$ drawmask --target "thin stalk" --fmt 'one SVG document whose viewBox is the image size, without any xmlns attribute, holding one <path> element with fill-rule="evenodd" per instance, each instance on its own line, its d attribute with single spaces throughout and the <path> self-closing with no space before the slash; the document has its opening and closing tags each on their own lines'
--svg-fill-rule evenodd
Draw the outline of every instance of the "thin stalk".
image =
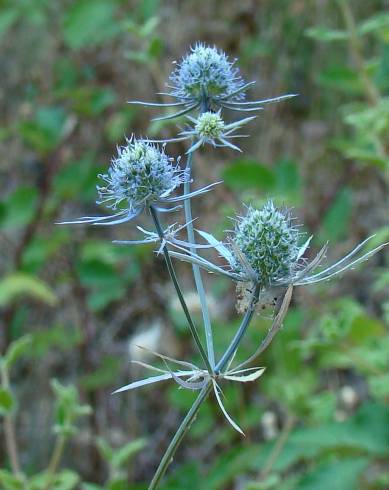
<svg viewBox="0 0 389 490">
<path fill-rule="evenodd" d="M 21 476 L 21 471 L 18 452 L 16 440 L 15 430 L 13 418 L 12 414 L 5 414 L 4 417 L 4 431 L 6 451 L 8 456 L 13 474 L 17 477 Z M 3 366 L 1 370 L 1 384 L 4 389 L 9 390 L 9 379 L 7 367 Z"/>
<path fill-rule="evenodd" d="M 205 291 L 201 275 L 200 268 L 194 264 L 192 266 L 196 288 L 198 293 L 201 307 L 204 325 L 207 350 L 209 362 L 213 369 L 215 366 L 215 358 L 213 342 L 213 337 L 211 324 Z M 186 199 L 184 202 L 184 206 L 185 218 L 187 225 L 188 242 L 194 244 L 195 242 L 193 223 L 191 205 L 190 199 Z M 190 193 L 190 183 L 192 170 L 193 156 L 193 152 L 188 155 L 186 167 L 187 179 L 184 184 L 184 194 Z M 196 253 L 196 248 L 190 248 L 192 253 Z"/>
<path fill-rule="evenodd" d="M 239 345 L 251 321 L 255 308 L 255 304 L 258 299 L 260 291 L 260 285 L 256 284 L 253 291 L 251 300 L 241 324 L 236 333 L 229 346 L 218 363 L 215 368 L 215 373 L 220 373 L 224 368 L 227 364 L 235 352 Z"/>
<path fill-rule="evenodd" d="M 47 478 L 46 483 L 43 490 L 49 490 L 53 487 L 54 479 L 64 451 L 66 442 L 66 436 L 62 434 L 57 438 L 47 471 Z"/>
<path fill-rule="evenodd" d="M 208 396 L 212 388 L 212 383 L 209 381 L 201 390 L 197 398 L 176 432 L 164 455 L 152 480 L 149 486 L 148 490 L 153 490 L 157 489 L 161 480 L 165 474 L 168 467 L 173 460 L 174 455 L 184 437 L 189 430 L 202 404 Z"/>
<path fill-rule="evenodd" d="M 193 404 L 190 410 L 182 422 L 169 445 L 163 457 L 151 482 L 148 490 L 153 490 L 157 489 L 159 484 L 164 476 L 169 465 L 172 461 L 175 453 L 194 420 L 203 402 L 205 401 L 212 389 L 212 382 L 210 379 L 207 384 L 202 388 L 197 398 Z M 260 289 L 257 285 L 254 290 L 247 310 L 240 326 L 225 353 L 215 367 L 215 372 L 217 373 L 223 370 L 233 355 L 243 337 L 252 318 L 258 298 Z"/>
<path fill-rule="evenodd" d="M 196 328 L 192 319 L 179 284 L 168 250 L 166 243 L 163 247 L 163 252 L 167 268 L 183 310 L 193 337 L 203 360 L 209 373 L 213 373 L 213 368 L 210 363 L 203 347 Z M 164 232 L 159 220 L 157 212 L 153 206 L 150 206 L 150 212 L 154 222 L 158 234 L 162 242 L 165 238 Z"/>
<path fill-rule="evenodd" d="M 360 39 L 358 34 L 355 19 L 352 10 L 349 4 L 348 0 L 336 0 L 339 6 L 349 35 L 349 42 L 350 50 L 354 58 L 356 64 L 357 70 L 364 87 L 366 97 L 370 105 L 374 106 L 378 104 L 380 100 L 380 94 L 370 78 L 365 66 Z"/>
<path fill-rule="evenodd" d="M 283 429 L 272 450 L 261 472 L 259 477 L 259 481 L 265 481 L 271 472 L 275 463 L 276 463 L 283 450 L 291 432 L 296 422 L 296 418 L 292 415 L 288 415 L 287 419 Z"/>
</svg>

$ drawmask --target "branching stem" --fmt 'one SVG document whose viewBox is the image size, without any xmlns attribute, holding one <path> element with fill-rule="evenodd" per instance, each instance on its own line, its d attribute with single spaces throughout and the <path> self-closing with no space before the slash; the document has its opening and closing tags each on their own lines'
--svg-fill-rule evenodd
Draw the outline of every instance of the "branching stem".
<svg viewBox="0 0 389 490">
<path fill-rule="evenodd" d="M 193 337 L 203 360 L 209 373 L 213 373 L 213 368 L 208 360 L 207 355 L 203 347 L 196 328 L 192 319 L 179 284 L 168 250 L 166 243 L 162 248 L 167 268 L 183 310 Z M 164 232 L 159 220 L 158 214 L 156 210 L 153 206 L 150 206 L 150 212 L 152 217 L 158 234 L 162 242 L 165 238 Z"/>
<path fill-rule="evenodd" d="M 205 401 L 212 389 L 212 382 L 210 379 L 207 384 L 202 388 L 197 398 L 175 434 L 164 455 L 150 484 L 149 490 L 153 490 L 157 489 L 169 465 L 172 461 L 175 453 L 194 420 L 203 402 Z M 236 333 L 225 353 L 215 367 L 215 372 L 218 373 L 224 369 L 235 352 L 249 325 L 255 309 L 255 305 L 259 297 L 260 287 L 255 286 L 248 308 Z"/>
<path fill-rule="evenodd" d="M 209 362 L 213 369 L 215 365 L 215 359 L 213 341 L 212 329 L 206 297 L 205 291 L 201 275 L 200 268 L 194 264 L 192 266 L 196 288 L 198 292 L 202 313 L 204 325 L 207 349 Z M 195 242 L 191 204 L 190 198 L 184 201 L 185 220 L 187 224 L 188 242 L 194 244 Z M 187 178 L 184 184 L 184 194 L 190 193 L 190 183 L 192 171 L 193 153 L 189 153 L 186 166 Z M 191 248 L 191 253 L 196 253 L 196 248 Z"/>
</svg>

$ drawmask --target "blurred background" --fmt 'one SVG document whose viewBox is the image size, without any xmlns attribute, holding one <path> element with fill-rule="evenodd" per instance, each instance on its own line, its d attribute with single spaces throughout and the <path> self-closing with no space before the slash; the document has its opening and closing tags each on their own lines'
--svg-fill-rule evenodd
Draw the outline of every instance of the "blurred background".
<svg viewBox="0 0 389 490">
<path fill-rule="evenodd" d="M 307 232 L 315 236 L 310 252 L 312 257 L 327 240 L 330 244 L 329 261 L 337 259 L 374 232 L 376 244 L 389 239 L 388 204 L 389 168 L 389 3 L 384 0 L 163 1 L 95 0 L 1 0 L 0 5 L 0 147 L 0 237 L 1 389 L 0 487 L 5 489 L 118 490 L 146 488 L 166 447 L 196 395 L 169 382 L 114 396 L 111 391 L 149 373 L 129 361 L 156 362 L 137 348 L 138 344 L 181 359 L 198 361 L 193 344 L 161 258 L 154 255 L 152 246 L 131 247 L 112 245 L 111 240 L 139 238 L 135 224 L 151 229 L 150 218 L 145 214 L 134 223 L 108 228 L 54 226 L 56 221 L 101 213 L 95 203 L 97 174 L 106 170 L 117 148 L 131 132 L 152 137 L 173 137 L 177 131 L 176 122 L 149 123 L 160 112 L 126 104 L 131 98 L 156 102 L 174 65 L 196 40 L 217 45 L 238 61 L 245 80 L 258 80 L 248 97 L 252 100 L 296 92 L 299 97 L 267 107 L 250 126 L 251 137 L 241 143 L 244 153 L 205 148 L 195 158 L 196 187 L 221 179 L 225 183 L 193 203 L 198 226 L 220 237 L 233 226 L 230 217 L 244 209 L 242 203 L 261 204 L 268 198 L 292 208 Z M 387 250 L 339 279 L 320 285 L 296 289 L 284 327 L 259 364 L 267 367 L 265 375 L 256 383 L 224 383 L 225 406 L 247 435 L 243 439 L 226 422 L 213 400 L 207 401 L 171 465 L 163 490 L 389 489 L 389 271 Z M 225 349 L 239 322 L 234 285 L 223 279 L 205 275 L 218 355 Z M 247 357 L 267 332 L 272 310 L 255 317 L 238 356 Z M 201 319 L 189 265 L 176 264 L 186 296 L 198 324 Z M 167 151 L 176 156 L 185 153 L 184 144 L 173 144 Z"/>
</svg>

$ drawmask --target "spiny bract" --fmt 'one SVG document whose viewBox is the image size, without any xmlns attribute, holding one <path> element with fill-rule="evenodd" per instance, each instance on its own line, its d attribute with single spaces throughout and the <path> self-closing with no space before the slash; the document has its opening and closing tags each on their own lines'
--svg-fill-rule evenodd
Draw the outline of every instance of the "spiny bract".
<svg viewBox="0 0 389 490">
<path fill-rule="evenodd" d="M 173 93 L 177 98 L 202 100 L 203 98 L 212 100 L 213 97 L 224 97 L 237 91 L 244 83 L 238 69 L 233 67 L 233 64 L 222 50 L 199 43 L 190 49 L 192 53 L 185 55 L 169 78 L 172 83 Z M 238 93 L 234 98 L 239 101 L 244 97 L 244 93 Z"/>
<path fill-rule="evenodd" d="M 292 276 L 298 266 L 299 258 L 299 248 L 298 244 L 300 235 L 299 231 L 292 226 L 290 218 L 286 213 L 276 208 L 272 201 L 268 201 L 260 210 L 249 207 L 246 216 L 238 219 L 233 240 L 256 275 L 259 281 L 264 287 L 272 285 L 277 281 L 286 279 Z M 236 256 L 238 268 L 244 266 L 240 258 Z"/>
<path fill-rule="evenodd" d="M 106 185 L 97 187 L 100 199 L 99 204 L 104 203 L 109 207 L 115 209 L 125 202 L 129 209 L 134 210 L 145 204 L 166 196 L 182 183 L 184 179 L 184 174 L 177 165 L 174 165 L 174 159 L 166 155 L 163 149 L 146 140 L 137 140 L 134 136 L 127 140 L 127 145 L 118 148 L 118 156 L 113 159 L 107 174 L 100 174 L 99 177 L 105 181 Z"/>
</svg>

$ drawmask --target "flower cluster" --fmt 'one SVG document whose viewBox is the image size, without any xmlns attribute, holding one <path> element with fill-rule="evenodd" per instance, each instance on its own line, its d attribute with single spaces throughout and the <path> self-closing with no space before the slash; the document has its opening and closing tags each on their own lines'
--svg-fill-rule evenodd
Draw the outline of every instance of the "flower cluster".
<svg viewBox="0 0 389 490">
<path fill-rule="evenodd" d="M 100 197 L 99 204 L 104 204 L 115 210 L 123 204 L 130 210 L 137 210 L 147 202 L 152 202 L 168 195 L 184 181 L 184 172 L 174 163 L 174 159 L 166 155 L 165 151 L 156 145 L 145 140 L 138 140 L 132 136 L 127 145 L 118 148 L 118 156 L 113 159 L 107 174 L 100 174 L 99 177 L 105 182 L 105 186 L 98 186 L 98 192 Z"/>
<path fill-rule="evenodd" d="M 191 49 L 191 53 L 183 57 L 177 67 L 170 76 L 172 95 L 183 101 L 191 100 L 206 103 L 215 101 L 225 97 L 231 97 L 235 100 L 240 100 L 244 98 L 244 93 L 240 90 L 245 85 L 241 76 L 240 77 L 239 69 L 234 67 L 234 62 L 231 62 L 224 52 L 214 47 L 207 46 L 199 42 Z"/>
<path fill-rule="evenodd" d="M 171 92 L 163 92 L 159 94 L 175 99 L 175 102 L 152 103 L 153 102 L 130 101 L 129 103 L 153 107 L 162 107 L 178 109 L 178 112 L 155 118 L 154 120 L 174 119 L 199 109 L 201 113 L 224 108 L 241 112 L 248 112 L 261 110 L 263 104 L 282 101 L 297 94 L 289 94 L 261 100 L 244 102 L 247 89 L 253 86 L 256 82 L 245 82 L 241 76 L 238 68 L 234 67 L 235 61 L 230 61 L 225 53 L 214 46 L 208 46 L 202 43 L 197 43 L 182 59 L 171 74 L 167 86 Z"/>
<path fill-rule="evenodd" d="M 99 203 L 114 211 L 112 215 L 99 217 L 84 217 L 72 222 L 99 225 L 114 225 L 131 220 L 144 210 L 149 210 L 156 231 L 137 227 L 144 237 L 140 239 L 116 242 L 124 245 L 159 244 L 158 253 L 163 253 L 168 270 L 204 367 L 198 367 L 189 362 L 177 360 L 152 352 L 165 363 L 166 370 L 139 362 L 144 367 L 154 371 L 154 376 L 128 384 L 115 392 L 120 392 L 170 379 L 182 387 L 201 391 L 191 410 L 191 416 L 187 416 L 168 449 L 149 488 L 156 488 L 155 482 L 159 482 L 178 445 L 204 400 L 213 389 L 218 404 L 229 423 L 238 431 L 242 432 L 223 406 L 219 383 L 223 381 L 248 382 L 257 380 L 265 372 L 263 367 L 244 368 L 265 350 L 281 327 L 290 303 L 294 286 L 312 284 L 327 280 L 364 261 L 387 244 L 383 244 L 362 254 L 362 249 L 372 237 L 367 238 L 342 258 L 328 267 L 318 270 L 326 254 L 326 244 L 310 262 L 304 256 L 312 237 L 301 243 L 302 235 L 289 212 L 268 201 L 261 208 L 247 207 L 245 215 L 236 217 L 234 230 L 227 235 L 225 241 L 220 241 L 207 232 L 196 230 L 206 243 L 196 243 L 192 217 L 191 198 L 209 191 L 215 184 L 190 192 L 193 153 L 204 144 L 241 150 L 230 141 L 245 135 L 235 133 L 255 117 L 248 117 L 227 123 L 222 113 L 225 109 L 245 112 L 258 111 L 263 104 L 280 101 L 295 96 L 289 95 L 254 101 L 245 101 L 245 92 L 254 82 L 245 83 L 238 70 L 222 50 L 199 43 L 182 59 L 170 77 L 170 92 L 164 94 L 176 100 L 170 103 L 153 103 L 133 102 L 148 106 L 173 108 L 179 111 L 156 119 L 170 119 L 185 115 L 189 122 L 173 139 L 163 140 L 128 139 L 125 146 L 120 147 L 107 172 L 99 176 L 104 183 L 98 187 Z M 229 345 L 219 360 L 215 359 L 212 326 L 199 267 L 232 279 L 243 292 L 242 310 L 244 316 Z M 238 366 L 232 367 L 235 354 L 253 316 L 255 309 L 262 305 L 277 306 L 278 291 L 282 291 L 282 302 L 267 334 L 252 356 Z M 206 345 L 205 350 L 179 284 L 172 258 L 191 263 L 202 312 Z M 165 154 L 165 147 L 157 143 L 189 140 L 186 170 L 181 169 L 178 161 Z M 185 222 L 162 226 L 159 214 L 184 207 Z M 221 265 L 203 257 L 199 250 L 214 247 L 226 264 Z M 177 196 L 170 196 L 183 183 L 184 192 Z M 184 205 L 170 207 L 165 205 L 183 201 Z M 187 240 L 180 237 L 182 230 L 186 230 Z M 180 366 L 173 370 L 168 363 Z M 245 292 L 249 292 L 249 298 L 244 297 Z"/>
<path fill-rule="evenodd" d="M 236 246 L 233 249 L 233 253 L 236 257 L 236 267 L 239 272 L 242 267 L 242 253 L 246 260 L 250 270 L 254 272 L 256 278 L 263 286 L 267 287 L 274 284 L 278 281 L 290 278 L 297 269 L 299 260 L 299 243 L 300 233 L 297 228 L 292 225 L 290 215 L 276 208 L 272 201 L 268 201 L 262 209 L 248 208 L 246 216 L 238 219 L 234 235 L 232 239 Z"/>
<path fill-rule="evenodd" d="M 67 221 L 59 224 L 90 224 L 103 226 L 120 224 L 130 220 L 139 215 L 145 208 L 154 205 L 159 212 L 168 212 L 178 208 L 165 208 L 160 206 L 170 203 L 175 203 L 205 193 L 218 183 L 212 184 L 195 191 L 175 197 L 168 197 L 175 189 L 188 180 L 188 175 L 175 163 L 173 158 L 166 155 L 164 149 L 148 140 L 138 139 L 133 136 L 127 140 L 127 145 L 118 148 L 118 156 L 112 159 L 111 165 L 106 174 L 100 174 L 99 178 L 105 182 L 105 186 L 97 186 L 99 197 L 97 204 L 104 204 L 109 208 L 118 212 L 114 214 L 100 217 L 83 217 L 73 221 Z"/>
<path fill-rule="evenodd" d="M 213 246 L 228 265 L 228 269 L 219 266 L 191 251 L 184 253 L 172 251 L 171 256 L 181 260 L 195 264 L 210 272 L 222 274 L 238 282 L 246 282 L 259 285 L 262 291 L 292 284 L 298 286 L 317 283 L 328 280 L 366 260 L 388 244 L 382 244 L 362 254 L 359 254 L 364 247 L 375 235 L 368 237 L 337 262 L 320 271 L 315 272 L 325 257 L 327 250 L 327 244 L 323 246 L 316 256 L 309 262 L 303 257 L 313 236 L 307 239 L 303 244 L 299 245 L 299 241 L 302 234 L 292 225 L 289 213 L 278 208 L 269 200 L 261 209 L 249 207 L 246 216 L 236 218 L 236 227 L 233 233 L 229 235 L 224 243 L 218 240 L 210 234 L 203 231 L 198 230 L 199 235 Z"/>
</svg>

